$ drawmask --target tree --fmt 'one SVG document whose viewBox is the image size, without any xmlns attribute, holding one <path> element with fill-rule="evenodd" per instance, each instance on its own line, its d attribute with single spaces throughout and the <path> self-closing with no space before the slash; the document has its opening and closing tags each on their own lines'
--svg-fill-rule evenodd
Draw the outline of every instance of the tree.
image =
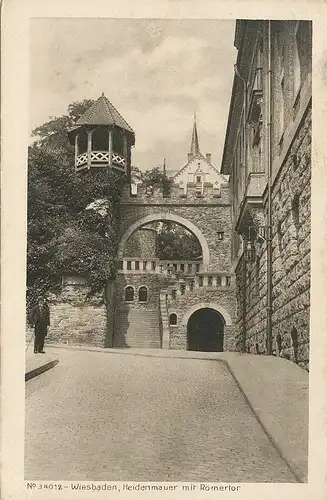
<svg viewBox="0 0 327 500">
<path fill-rule="evenodd" d="M 28 301 L 34 301 L 37 295 L 60 289 L 61 277 L 69 272 L 81 274 L 86 278 L 91 294 L 103 288 L 107 282 L 114 278 L 117 238 L 116 204 L 121 197 L 122 177 L 113 170 L 77 176 L 74 171 L 74 149 L 68 142 L 67 130 L 92 103 L 92 101 L 74 102 L 68 108 L 68 115 L 52 119 L 32 132 L 36 140 L 29 148 L 28 165 L 28 216 L 27 239 L 27 285 Z M 99 210 L 94 200 L 105 200 L 106 210 Z"/>
<path fill-rule="evenodd" d="M 168 197 L 170 193 L 171 187 L 173 182 L 172 179 L 167 176 L 166 172 L 159 167 L 155 167 L 150 170 L 142 171 L 138 167 L 133 167 L 133 171 L 137 174 L 141 181 L 144 186 L 161 186 L 163 190 L 164 195 Z"/>
<path fill-rule="evenodd" d="M 180 225 L 166 221 L 158 231 L 156 239 L 156 249 L 157 257 L 163 260 L 196 260 L 202 253 L 202 248 L 197 238 L 189 231 Z M 150 170 L 142 171 L 137 167 L 133 167 L 133 171 L 138 177 L 144 186 L 162 186 L 164 195 L 169 196 L 173 183 L 173 179 L 168 177 L 164 169 L 159 167 L 155 167 Z"/>
<path fill-rule="evenodd" d="M 172 222 L 165 222 L 161 228 L 157 235 L 157 256 L 162 260 L 195 260 L 202 255 L 202 248 L 196 236 L 182 226 Z"/>
</svg>

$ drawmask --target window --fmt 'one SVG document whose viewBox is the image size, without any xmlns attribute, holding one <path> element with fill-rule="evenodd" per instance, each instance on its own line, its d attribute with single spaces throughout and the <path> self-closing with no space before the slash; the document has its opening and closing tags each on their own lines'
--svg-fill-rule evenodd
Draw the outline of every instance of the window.
<svg viewBox="0 0 327 500">
<path fill-rule="evenodd" d="M 127 261 L 127 270 L 131 270 L 131 261 Z"/>
<path fill-rule="evenodd" d="M 199 276 L 199 287 L 203 287 L 203 276 Z"/>
<path fill-rule="evenodd" d="M 293 326 L 291 332 L 291 337 L 293 349 L 294 355 L 294 360 L 297 364 L 298 358 L 298 332 L 295 326 Z"/>
<path fill-rule="evenodd" d="M 221 276 L 217 276 L 216 278 L 216 282 L 217 286 L 221 286 L 222 282 L 222 278 Z"/>
<path fill-rule="evenodd" d="M 294 98 L 296 98 L 301 86 L 301 68 L 300 63 L 299 48 L 299 42 L 297 34 L 298 30 L 299 29 L 296 29 L 295 34 L 293 58 L 293 66 L 294 75 L 293 79 L 294 83 Z"/>
<path fill-rule="evenodd" d="M 279 332 L 276 337 L 276 341 L 278 350 L 278 354 L 280 355 L 282 350 L 282 338 Z"/>
<path fill-rule="evenodd" d="M 169 319 L 169 325 L 172 326 L 176 326 L 177 324 L 177 315 L 175 313 L 171 313 L 173 314 L 170 314 Z"/>
<path fill-rule="evenodd" d="M 147 261 L 143 261 L 143 270 L 147 270 Z"/>
<path fill-rule="evenodd" d="M 279 137 L 280 141 L 282 140 L 285 127 L 285 112 L 284 114 L 285 106 L 285 88 L 284 71 L 283 71 L 280 77 L 280 93 L 281 99 L 280 106 L 279 127 Z"/>
<path fill-rule="evenodd" d="M 285 125 L 285 116 L 286 94 L 286 90 L 284 74 L 285 70 L 285 57 L 284 36 L 283 23 L 277 23 L 276 28 L 275 36 L 274 49 L 276 61 L 276 105 L 275 103 L 276 111 L 276 131 L 278 135 L 277 139 L 279 144 L 282 142 Z"/>
<path fill-rule="evenodd" d="M 184 295 L 185 294 L 186 286 L 185 284 L 181 284 L 180 287 L 181 295 Z"/>
<path fill-rule="evenodd" d="M 219 231 L 217 234 L 218 240 L 223 240 L 224 238 L 224 233 L 223 231 Z"/>
<path fill-rule="evenodd" d="M 147 298 L 148 292 L 147 287 L 143 286 L 142 285 L 139 289 L 139 295 L 138 293 L 139 301 L 140 302 L 147 302 Z"/>
<path fill-rule="evenodd" d="M 183 273 L 185 269 L 185 265 L 183 264 L 180 265 L 180 269 Z"/>
<path fill-rule="evenodd" d="M 231 278 L 232 277 L 228 276 L 226 278 L 226 286 L 230 286 L 231 284 Z"/>
<path fill-rule="evenodd" d="M 174 299 L 176 299 L 176 291 L 174 288 L 171 292 L 172 299 L 176 300 Z"/>
<path fill-rule="evenodd" d="M 135 270 L 139 270 L 140 268 L 139 263 L 140 265 L 139 261 L 135 261 Z"/>
<path fill-rule="evenodd" d="M 196 272 L 199 272 L 200 268 L 200 265 L 198 264 L 196 264 Z"/>
<path fill-rule="evenodd" d="M 208 279 L 208 287 L 212 287 L 213 281 L 213 280 L 212 276 L 209 276 Z"/>
<path fill-rule="evenodd" d="M 277 226 L 277 230 L 278 246 L 280 256 L 282 256 L 283 252 L 283 238 L 282 227 L 282 223 L 283 222 L 279 221 Z"/>
<path fill-rule="evenodd" d="M 191 273 L 192 273 L 192 264 L 188 264 L 188 272 Z"/>
<path fill-rule="evenodd" d="M 201 176 L 199 175 L 196 176 L 196 181 L 197 183 L 201 183 Z"/>
<path fill-rule="evenodd" d="M 300 73 L 301 85 L 305 78 L 307 73 L 311 72 L 312 43 L 311 22 L 309 21 L 300 21 L 297 28 L 296 33 L 296 40 L 298 49 L 298 53 L 300 65 Z"/>
<path fill-rule="evenodd" d="M 299 221 L 299 204 L 300 206 L 299 194 L 296 194 L 293 199 L 292 204 L 292 213 L 293 223 L 295 227 L 297 236 L 298 238 L 299 226 L 300 226 Z"/>
<path fill-rule="evenodd" d="M 156 268 L 156 262 L 154 261 L 151 262 L 151 267 L 154 272 Z"/>
<path fill-rule="evenodd" d="M 134 288 L 131 286 L 127 286 L 125 289 L 125 302 L 133 302 L 134 300 Z"/>
<path fill-rule="evenodd" d="M 260 258 L 258 255 L 256 258 L 256 274 L 255 291 L 255 292 L 258 297 L 260 290 Z"/>
</svg>

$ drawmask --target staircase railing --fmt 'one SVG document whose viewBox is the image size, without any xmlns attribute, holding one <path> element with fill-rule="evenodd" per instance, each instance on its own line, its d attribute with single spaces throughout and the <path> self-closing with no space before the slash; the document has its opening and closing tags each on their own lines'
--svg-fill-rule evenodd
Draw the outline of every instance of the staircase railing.
<svg viewBox="0 0 327 500">
<path fill-rule="evenodd" d="M 169 349 L 169 339 L 170 335 L 169 324 L 168 312 L 167 295 L 168 294 L 167 290 L 161 290 L 160 293 L 160 310 L 162 329 L 162 339 L 161 346 L 162 344 L 162 349 Z"/>
<path fill-rule="evenodd" d="M 182 277 L 175 283 L 169 287 L 168 292 L 169 299 L 175 300 L 178 296 L 182 296 L 194 290 L 202 288 L 211 289 L 223 288 L 224 289 L 228 288 L 232 288 L 234 284 L 234 279 L 233 275 L 226 273 L 205 273 L 203 272 L 191 277 Z"/>
</svg>

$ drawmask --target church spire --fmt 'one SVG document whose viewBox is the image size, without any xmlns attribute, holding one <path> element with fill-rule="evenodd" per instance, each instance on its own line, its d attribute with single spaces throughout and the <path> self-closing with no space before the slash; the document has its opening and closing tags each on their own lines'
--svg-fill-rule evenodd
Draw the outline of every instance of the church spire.
<svg viewBox="0 0 327 500">
<path fill-rule="evenodd" d="M 200 151 L 199 147 L 199 143 L 197 130 L 196 117 L 196 113 L 194 113 L 194 120 L 192 136 L 190 154 L 191 152 L 192 156 L 196 156 Z"/>
</svg>

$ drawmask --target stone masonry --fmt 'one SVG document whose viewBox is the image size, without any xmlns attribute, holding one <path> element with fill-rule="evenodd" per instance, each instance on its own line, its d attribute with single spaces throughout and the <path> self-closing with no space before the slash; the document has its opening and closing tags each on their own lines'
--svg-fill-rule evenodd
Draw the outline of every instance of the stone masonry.
<svg viewBox="0 0 327 500">
<path fill-rule="evenodd" d="M 287 358 L 308 369 L 309 361 L 310 291 L 310 201 L 311 123 L 311 110 L 309 109 L 303 120 L 297 135 L 280 170 L 279 175 L 273 187 L 272 199 L 273 203 L 272 211 L 273 215 L 272 233 L 273 259 L 273 335 L 273 353 Z M 246 295 L 246 351 L 265 353 L 266 305 L 267 284 L 266 279 L 266 252 L 263 244 L 257 246 L 255 263 L 247 264 L 246 279 L 244 275 L 244 259 L 240 261 L 235 274 L 240 288 Z M 242 346 L 242 327 L 243 323 L 242 308 L 244 297 L 238 296 L 238 308 L 239 314 L 237 326 L 237 345 Z"/>
<path fill-rule="evenodd" d="M 195 185 L 189 184 L 186 195 L 178 186 L 173 186 L 170 198 L 163 197 L 162 190 L 158 188 L 150 195 L 143 189 L 139 189 L 138 195 L 131 197 L 127 191 L 120 204 L 120 234 L 121 238 L 131 224 L 146 216 L 153 216 L 153 220 L 156 220 L 156 214 L 166 213 L 168 220 L 171 215 L 176 215 L 192 223 L 201 230 L 209 248 L 210 259 L 208 271 L 230 271 L 230 217 L 229 188 L 228 184 L 222 184 L 220 190 L 215 190 L 211 184 L 205 185 L 202 193 L 198 192 Z M 223 240 L 219 240 L 218 232 L 224 232 Z M 185 227 L 192 231 L 191 227 Z"/>
</svg>

